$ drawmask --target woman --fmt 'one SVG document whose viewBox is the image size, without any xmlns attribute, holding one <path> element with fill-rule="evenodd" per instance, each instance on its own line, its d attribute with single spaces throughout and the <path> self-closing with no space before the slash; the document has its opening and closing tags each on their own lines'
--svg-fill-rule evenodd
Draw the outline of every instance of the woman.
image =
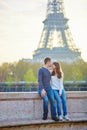
<svg viewBox="0 0 87 130">
<path fill-rule="evenodd" d="M 62 119 L 69 120 L 69 118 L 67 114 L 67 108 L 66 99 L 66 95 L 63 85 L 63 73 L 59 63 L 58 62 L 54 62 L 53 65 L 53 70 L 51 78 L 51 84 L 54 94 L 54 96 L 57 102 L 57 108 L 59 119 L 60 120 L 64 120 Z M 62 118 L 62 114 L 61 110 L 62 112 L 61 107 L 61 100 L 62 102 L 63 116 Z"/>
</svg>

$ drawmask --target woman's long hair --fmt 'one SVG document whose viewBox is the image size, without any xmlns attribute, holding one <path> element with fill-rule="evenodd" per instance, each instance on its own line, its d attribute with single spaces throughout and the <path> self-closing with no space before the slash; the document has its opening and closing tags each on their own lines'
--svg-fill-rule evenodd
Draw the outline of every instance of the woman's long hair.
<svg viewBox="0 0 87 130">
<path fill-rule="evenodd" d="M 62 72 L 60 64 L 58 62 L 54 62 L 53 65 L 55 65 L 56 73 L 57 73 L 57 77 L 60 79 L 62 76 Z M 55 75 L 55 72 L 53 70 L 52 75 Z"/>
</svg>

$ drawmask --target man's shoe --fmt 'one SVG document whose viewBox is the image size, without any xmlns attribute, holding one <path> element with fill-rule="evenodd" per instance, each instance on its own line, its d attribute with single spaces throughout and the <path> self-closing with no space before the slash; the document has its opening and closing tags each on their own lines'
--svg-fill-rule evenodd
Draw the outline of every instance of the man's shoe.
<svg viewBox="0 0 87 130">
<path fill-rule="evenodd" d="M 41 119 L 46 120 L 47 120 L 47 117 L 44 117 Z"/>
<path fill-rule="evenodd" d="M 53 117 L 52 120 L 56 121 L 60 121 L 59 120 L 57 117 Z"/>
</svg>

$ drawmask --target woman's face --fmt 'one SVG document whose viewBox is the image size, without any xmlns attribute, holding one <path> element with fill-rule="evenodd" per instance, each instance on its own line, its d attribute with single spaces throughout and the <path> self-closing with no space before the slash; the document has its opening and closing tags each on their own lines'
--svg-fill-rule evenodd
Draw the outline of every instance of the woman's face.
<svg viewBox="0 0 87 130">
<path fill-rule="evenodd" d="M 56 68 L 56 67 L 53 63 L 53 70 L 57 69 Z"/>
</svg>

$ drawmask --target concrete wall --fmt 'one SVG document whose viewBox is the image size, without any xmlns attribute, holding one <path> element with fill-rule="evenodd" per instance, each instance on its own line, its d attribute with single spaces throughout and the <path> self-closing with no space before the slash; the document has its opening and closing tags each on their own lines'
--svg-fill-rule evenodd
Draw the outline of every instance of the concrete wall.
<svg viewBox="0 0 87 130">
<path fill-rule="evenodd" d="M 27 93 L 23 92 L 21 93 L 15 92 L 17 93 L 0 93 L 0 121 L 13 120 L 13 119 L 15 120 L 24 119 L 22 120 L 27 119 L 31 119 L 29 120 L 35 119 L 33 120 L 42 118 L 43 110 L 42 105 L 42 101 L 38 94 L 36 93 L 38 92 L 34 92 L 30 93 L 32 92 Z M 67 92 L 67 100 L 68 110 L 69 114 L 87 114 L 87 92 L 81 92 L 77 91 L 79 92 L 73 91 L 75 92 Z"/>
</svg>

